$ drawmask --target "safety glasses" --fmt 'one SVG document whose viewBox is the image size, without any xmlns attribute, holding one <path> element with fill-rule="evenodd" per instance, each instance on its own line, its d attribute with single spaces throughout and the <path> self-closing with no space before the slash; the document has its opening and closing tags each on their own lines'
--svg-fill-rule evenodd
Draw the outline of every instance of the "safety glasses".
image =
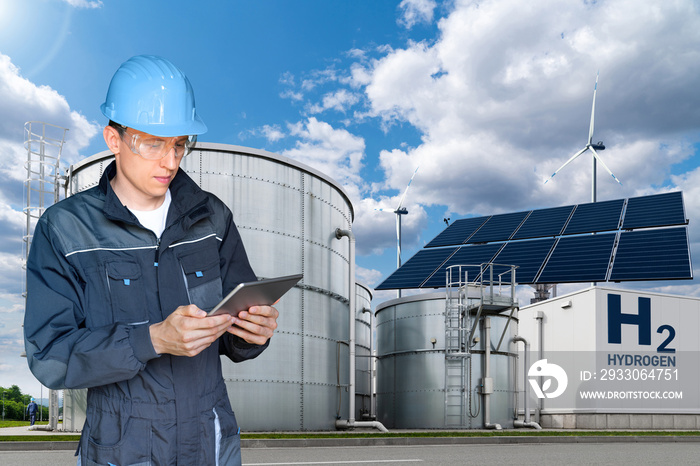
<svg viewBox="0 0 700 466">
<path fill-rule="evenodd" d="M 129 147 L 131 151 L 145 159 L 152 160 L 158 160 L 163 158 L 170 153 L 171 149 L 175 151 L 175 157 L 179 159 L 187 155 L 192 151 L 197 139 L 197 135 L 166 138 L 162 138 L 150 135 L 132 134 L 125 130 L 122 139 Z"/>
</svg>

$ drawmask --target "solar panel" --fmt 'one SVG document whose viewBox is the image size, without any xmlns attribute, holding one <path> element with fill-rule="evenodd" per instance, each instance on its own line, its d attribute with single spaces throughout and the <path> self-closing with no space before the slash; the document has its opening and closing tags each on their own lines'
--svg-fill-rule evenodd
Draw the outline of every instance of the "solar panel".
<svg viewBox="0 0 700 466">
<path fill-rule="evenodd" d="M 490 218 L 488 215 L 484 217 L 476 217 L 456 220 L 424 247 L 428 248 L 442 246 L 450 246 L 463 244 L 470 236 Z"/>
<path fill-rule="evenodd" d="M 494 266 L 494 274 L 498 275 L 506 272 L 510 269 L 503 265 L 517 265 L 516 278 L 517 283 L 522 284 L 534 283 L 534 280 L 555 241 L 554 237 L 545 239 L 540 239 L 508 243 L 493 261 L 496 264 L 503 264 Z M 505 281 L 510 282 L 510 277 L 504 277 Z"/>
<path fill-rule="evenodd" d="M 579 204 L 573 214 L 564 232 L 565 235 L 573 234 L 590 233 L 617 230 L 624 203 L 624 199 L 584 204 Z"/>
<path fill-rule="evenodd" d="M 523 212 L 495 215 L 490 218 L 468 239 L 467 243 L 476 243 L 508 240 L 530 212 L 531 211 Z"/>
<path fill-rule="evenodd" d="M 430 249 L 425 249 L 421 250 L 405 263 L 376 288 L 377 290 L 392 289 L 418 288 L 426 278 L 448 258 L 458 248 L 452 247 L 453 248 Z"/>
<path fill-rule="evenodd" d="M 629 198 L 623 224 L 623 228 L 628 229 L 659 226 L 681 225 L 686 223 L 685 215 L 682 196 L 682 192 L 678 191 L 676 192 L 666 193 L 657 195 Z"/>
<path fill-rule="evenodd" d="M 687 227 L 673 227 L 687 224 L 681 191 L 663 194 L 489 216 L 477 217 L 457 220 L 435 238 L 421 251 L 385 280 L 377 289 L 396 289 L 445 286 L 447 267 L 452 265 L 473 266 L 467 268 L 469 281 L 478 279 L 479 264 L 493 263 L 496 276 L 511 268 L 505 266 L 517 266 L 516 279 L 518 284 L 593 282 L 692 278 L 692 267 L 689 250 Z M 616 238 L 620 239 L 614 251 Z M 625 232 L 637 228 L 645 229 Z"/>
<path fill-rule="evenodd" d="M 615 239 L 617 233 L 605 233 L 601 234 L 569 237 L 560 237 L 551 256 L 536 283 L 598 282 L 605 281 Z"/>
<path fill-rule="evenodd" d="M 446 268 L 453 265 L 475 265 L 475 267 L 469 267 L 462 270 L 467 272 L 467 280 L 472 281 L 478 276 L 480 268 L 478 265 L 490 262 L 496 253 L 504 244 L 496 243 L 482 245 L 473 245 L 463 246 L 433 273 L 425 275 L 431 277 L 421 287 L 444 287 L 446 284 Z"/>
<path fill-rule="evenodd" d="M 634 231 L 621 233 L 618 247 L 615 256 L 610 281 L 652 280 L 661 279 L 693 279 L 691 270 L 686 227 L 674 227 L 676 228 Z"/>
<path fill-rule="evenodd" d="M 575 206 L 564 206 L 562 207 L 534 210 L 514 235 L 512 239 L 525 239 L 560 235 Z"/>
</svg>

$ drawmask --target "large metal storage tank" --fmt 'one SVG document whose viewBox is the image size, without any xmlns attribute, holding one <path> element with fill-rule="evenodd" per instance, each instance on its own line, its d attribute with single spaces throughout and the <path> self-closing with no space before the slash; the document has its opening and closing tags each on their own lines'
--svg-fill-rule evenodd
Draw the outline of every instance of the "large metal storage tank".
<svg viewBox="0 0 700 466">
<path fill-rule="evenodd" d="M 252 265 L 258 277 L 271 277 L 302 272 L 305 278 L 279 302 L 279 326 L 268 349 L 255 360 L 235 364 L 223 357 L 223 371 L 233 406 L 242 429 L 249 431 L 302 430 L 334 430 L 336 416 L 348 419 L 347 386 L 348 382 L 349 292 L 358 292 L 357 306 L 369 307 L 370 293 L 360 285 L 349 291 L 349 239 L 336 239 L 335 229 L 350 230 L 353 219 L 353 210 L 350 200 L 339 184 L 316 170 L 287 158 L 260 150 L 222 144 L 198 143 L 196 149 L 182 161 L 181 166 L 202 188 L 215 194 L 230 207 Z M 74 193 L 95 185 L 113 156 L 106 150 L 73 166 L 69 170 L 69 192 Z M 357 373 L 364 373 L 368 360 L 370 329 L 361 310 L 356 313 L 357 351 Z M 363 384 L 367 374 L 357 377 L 356 419 L 367 404 L 370 389 Z"/>
<path fill-rule="evenodd" d="M 377 306 L 376 313 L 377 348 L 377 418 L 385 427 L 404 429 L 429 428 L 479 429 L 484 427 L 484 412 L 482 404 L 481 385 L 485 353 L 485 339 L 481 330 L 475 332 L 480 341 L 472 347 L 471 365 L 467 359 L 458 362 L 458 370 L 454 371 L 455 360 L 447 361 L 445 348 L 446 334 L 445 312 L 446 306 L 445 291 L 404 297 L 388 301 Z M 493 380 L 494 391 L 490 396 L 490 423 L 499 424 L 504 428 L 512 428 L 516 406 L 514 374 L 517 356 L 510 342 L 517 333 L 517 321 L 508 322 L 508 315 L 490 314 L 479 319 L 489 318 L 491 323 L 490 338 L 491 350 L 490 363 L 490 376 Z M 505 333 L 500 351 L 494 351 L 505 329 Z M 461 373 L 462 383 L 455 380 Z"/>
</svg>

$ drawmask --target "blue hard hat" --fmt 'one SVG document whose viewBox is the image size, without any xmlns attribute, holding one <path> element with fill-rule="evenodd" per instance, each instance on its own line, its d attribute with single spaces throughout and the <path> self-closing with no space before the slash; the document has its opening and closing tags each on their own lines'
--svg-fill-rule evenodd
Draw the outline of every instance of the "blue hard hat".
<svg viewBox="0 0 700 466">
<path fill-rule="evenodd" d="M 120 124 L 155 136 L 168 137 L 187 135 L 199 135 L 207 132 L 207 127 L 196 112 L 194 93 L 191 85 L 185 74 L 169 61 L 161 57 L 143 55 L 133 57 L 122 64 L 112 78 L 105 101 L 100 107 L 103 114 L 109 119 Z"/>
</svg>

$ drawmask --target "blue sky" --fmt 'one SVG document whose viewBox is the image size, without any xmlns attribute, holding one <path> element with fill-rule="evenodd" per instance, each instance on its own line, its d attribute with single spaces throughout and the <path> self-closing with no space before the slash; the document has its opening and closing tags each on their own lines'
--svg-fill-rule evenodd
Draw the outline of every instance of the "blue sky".
<svg viewBox="0 0 700 466">
<path fill-rule="evenodd" d="M 394 207 L 416 167 L 420 166 L 405 202 L 410 214 L 403 218 L 403 260 L 407 260 L 444 228 L 443 217 L 457 218 L 587 202 L 590 198 L 590 156 L 582 156 L 544 186 L 543 181 L 586 143 L 595 75 L 600 70 L 594 141 L 603 140 L 608 148 L 600 155 L 624 185 L 618 185 L 599 167 L 598 200 L 614 199 L 683 189 L 693 257 L 700 257 L 700 228 L 693 227 L 700 217 L 700 170 L 697 155 L 700 132 L 700 16 L 697 1 L 640 2 L 636 0 L 523 2 L 519 0 L 461 1 L 401 0 L 282 0 L 182 1 L 0 0 L 0 295 L 0 385 L 18 384 L 26 391 L 39 392 L 21 353 L 23 194 L 23 123 L 37 119 L 70 128 L 64 150 L 64 167 L 105 149 L 100 130 L 105 121 L 99 110 L 113 72 L 130 56 L 147 53 L 165 56 L 184 70 L 194 85 L 198 109 L 210 129 L 200 140 L 269 150 L 317 168 L 341 183 L 354 203 L 359 281 L 374 287 L 395 269 L 395 216 L 374 209 Z M 696 280 L 625 285 L 678 294 L 700 296 Z M 376 292 L 375 303 L 394 296 L 393 292 Z M 527 301 L 532 294 L 525 286 L 519 293 Z"/>
</svg>

